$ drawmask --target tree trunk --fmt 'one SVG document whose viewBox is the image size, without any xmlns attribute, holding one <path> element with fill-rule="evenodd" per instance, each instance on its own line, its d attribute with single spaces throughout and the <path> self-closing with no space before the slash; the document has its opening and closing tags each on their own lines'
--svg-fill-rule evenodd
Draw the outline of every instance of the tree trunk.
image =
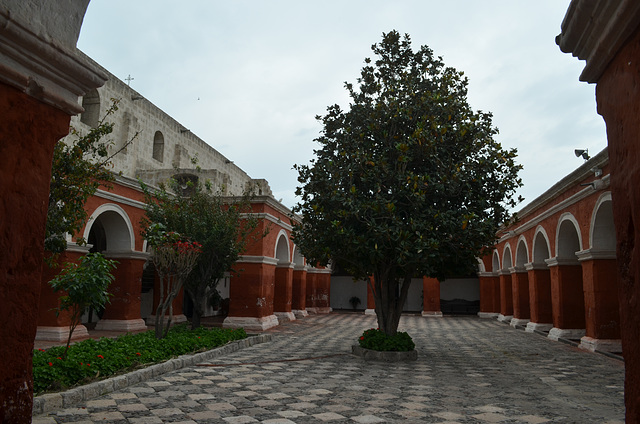
<svg viewBox="0 0 640 424">
<path fill-rule="evenodd" d="M 206 287 L 202 290 L 199 286 L 196 290 L 185 288 L 193 304 L 193 313 L 192 317 L 191 328 L 194 329 L 201 327 L 201 319 L 204 314 L 204 309 L 202 300 L 205 296 Z"/>
<path fill-rule="evenodd" d="M 374 272 L 374 285 L 373 289 L 375 302 L 375 309 L 379 328 L 388 336 L 394 336 L 397 332 L 398 327 L 402 312 L 408 293 L 411 281 L 411 277 L 405 277 L 402 281 L 402 286 L 399 280 L 389 269 L 382 272 Z"/>
</svg>

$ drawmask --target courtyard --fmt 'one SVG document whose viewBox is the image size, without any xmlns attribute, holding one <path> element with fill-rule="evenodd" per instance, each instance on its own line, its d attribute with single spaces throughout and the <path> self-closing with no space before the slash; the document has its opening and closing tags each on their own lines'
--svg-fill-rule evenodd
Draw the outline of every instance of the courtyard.
<svg viewBox="0 0 640 424">
<path fill-rule="evenodd" d="M 491 319 L 463 316 L 429 318 L 413 315 L 403 315 L 399 329 L 412 335 L 419 353 L 417 361 L 394 364 L 367 362 L 350 354 L 351 346 L 364 329 L 376 327 L 375 315 L 331 313 L 311 316 L 275 327 L 265 332 L 273 339 L 191 367 L 183 368 L 68 408 L 32 417 L 35 424 L 72 423 L 247 423 L 258 422 L 274 424 L 297 423 L 380 423 L 387 422 L 442 423 L 624 423 L 624 364 L 620 359 L 580 350 L 575 345 L 550 340 L 538 334 L 525 332 Z"/>
</svg>

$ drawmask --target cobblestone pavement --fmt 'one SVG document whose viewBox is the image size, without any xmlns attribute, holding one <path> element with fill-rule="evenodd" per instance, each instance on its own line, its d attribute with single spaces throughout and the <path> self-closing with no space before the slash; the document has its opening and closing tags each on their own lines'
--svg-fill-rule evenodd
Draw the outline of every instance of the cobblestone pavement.
<svg viewBox="0 0 640 424">
<path fill-rule="evenodd" d="M 375 317 L 358 314 L 313 315 L 272 329 L 273 341 L 256 345 L 196 366 L 174 371 L 74 407 L 34 417 L 35 424 L 66 423 L 263 423 L 274 424 L 297 423 L 371 423 L 394 422 L 431 423 L 622 423 L 624 419 L 623 383 L 625 367 L 621 361 L 601 355 L 582 351 L 575 347 L 507 326 L 494 320 L 466 317 L 425 318 L 418 316 L 403 316 L 399 329 L 411 333 L 419 352 L 417 362 L 391 364 L 367 362 L 350 354 L 351 346 L 364 329 L 375 327 Z"/>
</svg>

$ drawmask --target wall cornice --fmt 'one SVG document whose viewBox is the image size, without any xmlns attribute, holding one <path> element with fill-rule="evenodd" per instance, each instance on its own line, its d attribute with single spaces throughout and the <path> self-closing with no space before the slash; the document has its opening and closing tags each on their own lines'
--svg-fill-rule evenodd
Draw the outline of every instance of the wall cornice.
<svg viewBox="0 0 640 424">
<path fill-rule="evenodd" d="M 576 58 L 587 61 L 579 80 L 591 83 L 597 83 L 604 71 L 621 47 L 638 27 L 640 22 L 640 2 L 636 0 L 573 0 L 569 7 L 561 25 L 561 34 L 556 37 L 556 42 L 563 53 L 570 53 Z"/>
</svg>

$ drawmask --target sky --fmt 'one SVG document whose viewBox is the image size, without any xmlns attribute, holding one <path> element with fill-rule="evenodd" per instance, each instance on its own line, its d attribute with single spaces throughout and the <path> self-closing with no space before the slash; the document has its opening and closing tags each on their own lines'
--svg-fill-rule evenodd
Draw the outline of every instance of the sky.
<svg viewBox="0 0 640 424">
<path fill-rule="evenodd" d="M 90 0 L 77 46 L 121 80 L 131 76 L 130 86 L 244 170 L 249 176 L 268 180 L 275 198 L 289 208 L 299 201 L 294 195 L 298 183 L 293 164 L 306 164 L 313 158 L 322 126 L 315 118 L 335 103 L 347 109 L 349 102 L 344 82 L 356 83 L 365 58 L 373 56 L 371 45 L 381 40 L 382 34 L 393 30 L 410 35 L 414 49 L 426 44 L 451 67 L 464 72 L 469 81 L 468 100 L 474 110 L 490 111 L 499 133 L 496 139 L 506 148 L 517 148 L 524 186 L 517 192 L 525 198 L 518 211 L 584 162 L 574 155 L 574 149 L 587 149 L 592 156 L 607 146 L 604 120 L 596 113 L 595 86 L 578 80 L 585 63 L 560 51 L 555 42 L 570 0 L 414 0 L 324 0 L 320 1 L 280 0 Z"/>
</svg>

